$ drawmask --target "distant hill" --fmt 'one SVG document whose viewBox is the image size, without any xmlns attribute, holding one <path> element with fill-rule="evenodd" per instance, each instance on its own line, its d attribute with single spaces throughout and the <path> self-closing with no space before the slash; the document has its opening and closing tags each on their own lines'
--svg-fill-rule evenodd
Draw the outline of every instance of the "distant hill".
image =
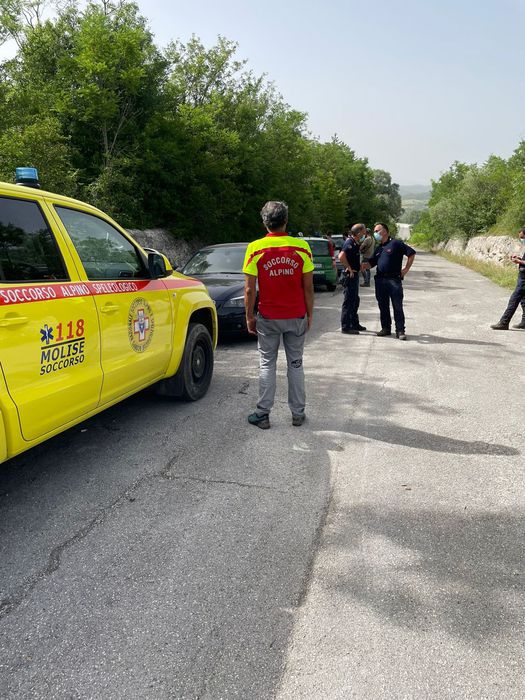
<svg viewBox="0 0 525 700">
<path fill-rule="evenodd" d="M 431 189 L 429 185 L 419 185 L 400 185 L 399 190 L 402 198 L 410 199 L 421 198 L 416 195 L 421 195 L 423 194 L 427 195 L 427 200 Z"/>
<path fill-rule="evenodd" d="M 410 224 L 416 224 L 422 213 L 427 207 L 430 194 L 430 187 L 426 185 L 401 185 L 399 189 L 402 199 L 402 205 L 404 212 L 400 220 L 402 222 Z"/>
</svg>

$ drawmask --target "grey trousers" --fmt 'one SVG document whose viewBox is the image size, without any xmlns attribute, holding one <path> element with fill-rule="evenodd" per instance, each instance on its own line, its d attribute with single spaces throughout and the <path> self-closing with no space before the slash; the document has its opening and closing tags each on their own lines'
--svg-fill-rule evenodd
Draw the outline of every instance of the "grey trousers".
<svg viewBox="0 0 525 700">
<path fill-rule="evenodd" d="M 288 394 L 288 404 L 293 415 L 304 415 L 306 401 L 303 362 L 303 353 L 307 323 L 307 318 L 273 320 L 264 318 L 259 314 L 257 318 L 258 349 L 260 354 L 259 398 L 256 411 L 260 415 L 269 414 L 273 406 L 276 388 L 276 365 L 280 343 L 282 337 L 287 360 Z"/>
</svg>

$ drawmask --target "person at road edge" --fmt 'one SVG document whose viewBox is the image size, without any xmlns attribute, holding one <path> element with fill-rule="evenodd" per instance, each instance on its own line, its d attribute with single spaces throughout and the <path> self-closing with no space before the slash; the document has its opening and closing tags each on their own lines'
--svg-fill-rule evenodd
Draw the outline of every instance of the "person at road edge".
<svg viewBox="0 0 525 700">
<path fill-rule="evenodd" d="M 405 317 L 403 307 L 403 280 L 408 273 L 414 261 L 416 251 L 401 240 L 391 238 L 388 227 L 385 223 L 379 222 L 374 225 L 374 238 L 380 245 L 370 260 L 362 264 L 362 271 L 377 266 L 375 278 L 375 292 L 380 312 L 381 330 L 376 334 L 381 337 L 390 336 L 392 322 L 390 312 L 390 302 L 392 303 L 397 339 L 406 340 L 405 325 Z M 403 257 L 407 257 L 407 264 L 402 269 Z"/>
<path fill-rule="evenodd" d="M 260 211 L 263 223 L 268 232 L 266 236 L 249 244 L 246 253 L 243 269 L 245 276 L 245 303 L 248 332 L 258 336 L 258 347 L 260 358 L 259 395 L 256 410 L 248 416 L 249 423 L 263 429 L 270 428 L 269 416 L 274 403 L 276 387 L 276 365 L 280 343 L 282 338 L 287 359 L 288 395 L 288 404 L 292 414 L 292 425 L 297 426 L 304 424 L 306 400 L 303 361 L 305 335 L 311 326 L 314 308 L 313 265 L 311 249 L 307 241 L 287 236 L 288 208 L 284 202 L 269 200 Z M 254 313 L 257 290 L 257 280 L 259 296 L 257 318 Z"/>
<path fill-rule="evenodd" d="M 519 305 L 521 304 L 522 310 L 522 319 L 520 323 L 514 325 L 513 327 L 517 329 L 525 329 L 525 251 L 520 259 L 520 255 L 512 255 L 510 259 L 518 266 L 518 275 L 516 287 L 510 298 L 506 309 L 498 323 L 492 325 L 491 328 L 495 330 L 508 330 L 510 322 Z M 525 227 L 522 227 L 518 233 L 520 243 L 525 247 Z"/>
<path fill-rule="evenodd" d="M 362 262 L 369 262 L 370 258 L 373 256 L 375 248 L 375 243 L 370 231 L 367 227 L 365 236 L 360 245 L 360 251 L 362 258 Z M 363 278 L 363 282 L 361 286 L 366 287 L 370 286 L 371 275 L 370 268 L 362 271 Z"/>
</svg>

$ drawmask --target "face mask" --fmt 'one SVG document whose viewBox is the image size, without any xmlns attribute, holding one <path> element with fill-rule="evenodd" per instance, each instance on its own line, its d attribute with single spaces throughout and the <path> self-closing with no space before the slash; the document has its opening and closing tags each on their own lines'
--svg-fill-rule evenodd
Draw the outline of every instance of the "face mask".
<svg viewBox="0 0 525 700">
<path fill-rule="evenodd" d="M 365 238 L 364 234 L 363 236 L 360 237 L 359 240 L 360 243 L 364 242 Z M 525 240 L 524 241 L 525 243 Z"/>
<path fill-rule="evenodd" d="M 521 244 L 524 245 L 525 245 L 525 237 L 524 239 L 520 239 Z"/>
<path fill-rule="evenodd" d="M 377 232 L 374 232 L 374 237 L 376 241 L 380 242 L 382 240 L 382 236 L 381 233 Z"/>
</svg>

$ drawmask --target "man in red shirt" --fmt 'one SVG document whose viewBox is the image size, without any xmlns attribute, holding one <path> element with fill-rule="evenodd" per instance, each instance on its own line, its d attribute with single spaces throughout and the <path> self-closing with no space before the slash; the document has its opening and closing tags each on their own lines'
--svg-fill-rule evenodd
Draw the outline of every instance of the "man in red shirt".
<svg viewBox="0 0 525 700">
<path fill-rule="evenodd" d="M 303 358 L 305 335 L 312 323 L 314 302 L 312 253 L 307 242 L 287 235 L 288 207 L 283 202 L 271 201 L 266 203 L 261 211 L 261 216 L 268 233 L 265 237 L 250 243 L 247 249 L 243 270 L 245 274 L 245 304 L 248 332 L 258 335 L 258 348 L 260 355 L 259 398 L 256 411 L 247 417 L 251 424 L 264 429 L 270 428 L 269 415 L 274 403 L 276 384 L 276 365 L 280 343 L 282 337 L 288 365 L 288 402 L 292 415 L 292 425 L 299 426 L 305 422 L 305 396 Z M 258 315 L 253 316 L 257 290 L 257 280 L 259 289 Z"/>
</svg>

